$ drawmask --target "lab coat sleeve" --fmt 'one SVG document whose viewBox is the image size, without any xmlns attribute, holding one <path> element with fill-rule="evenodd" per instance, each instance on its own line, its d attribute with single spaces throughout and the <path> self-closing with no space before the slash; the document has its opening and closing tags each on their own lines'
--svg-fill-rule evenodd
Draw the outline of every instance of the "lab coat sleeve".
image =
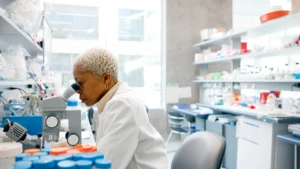
<svg viewBox="0 0 300 169">
<path fill-rule="evenodd" d="M 137 124 L 135 113 L 136 113 L 136 107 L 132 105 L 126 100 L 116 100 L 114 101 L 108 102 L 106 106 L 108 106 L 105 112 L 105 116 L 103 120 L 103 124 L 99 124 L 103 126 L 103 137 L 98 141 L 97 145 L 100 151 L 104 153 L 105 157 L 106 158 L 112 161 L 112 169 L 126 169 L 130 162 L 136 149 L 138 144 L 138 140 L 139 130 Z"/>
</svg>

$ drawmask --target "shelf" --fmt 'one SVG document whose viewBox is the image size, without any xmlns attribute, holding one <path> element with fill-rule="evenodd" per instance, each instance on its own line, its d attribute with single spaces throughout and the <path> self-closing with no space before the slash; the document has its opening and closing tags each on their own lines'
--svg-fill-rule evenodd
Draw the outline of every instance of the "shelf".
<svg viewBox="0 0 300 169">
<path fill-rule="evenodd" d="M 295 14 L 291 14 L 287 16 L 273 20 L 267 22 L 254 27 L 247 30 L 238 32 L 231 35 L 228 35 L 220 38 L 207 41 L 198 43 L 193 46 L 195 47 L 199 47 L 204 46 L 221 44 L 230 40 L 234 38 L 239 38 L 243 36 L 252 37 L 254 37 L 279 31 L 295 27 L 300 26 L 299 19 L 300 21 L 300 12 Z"/>
<path fill-rule="evenodd" d="M 232 82 L 241 83 L 300 83 L 300 80 L 294 79 L 290 80 L 194 80 L 194 82 L 199 83 L 234 83 Z"/>
<path fill-rule="evenodd" d="M 34 85 L 36 84 L 33 80 L 29 80 L 27 81 L 0 81 L 0 87 L 3 86 L 17 86 L 30 85 Z M 52 81 L 48 81 L 50 82 L 46 82 L 46 84 L 51 84 L 56 83 Z"/>
<path fill-rule="evenodd" d="M 286 55 L 294 54 L 298 52 L 299 54 L 300 50 L 300 47 L 294 47 L 290 48 L 282 49 L 277 50 L 267 51 L 259 53 L 252 53 L 241 55 L 237 55 L 232 57 L 228 57 L 220 59 L 206 61 L 200 62 L 196 62 L 193 64 L 197 65 L 200 65 L 212 63 L 215 63 L 228 61 L 242 59 L 260 58 L 267 57 L 277 56 Z"/>
<path fill-rule="evenodd" d="M 8 17 L 3 14 L 0 14 L 0 46 L 6 48 L 11 45 L 16 45 L 20 44 L 23 48 L 25 48 L 32 57 L 36 57 L 38 55 L 42 55 L 43 50 L 42 49 L 42 48 L 35 43 L 30 36 L 23 31 L 12 22 Z"/>
</svg>

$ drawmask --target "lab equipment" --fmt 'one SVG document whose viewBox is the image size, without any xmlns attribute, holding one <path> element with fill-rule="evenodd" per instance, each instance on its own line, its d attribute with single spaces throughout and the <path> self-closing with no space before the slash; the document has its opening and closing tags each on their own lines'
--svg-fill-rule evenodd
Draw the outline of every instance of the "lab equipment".
<svg viewBox="0 0 300 169">
<path fill-rule="evenodd" d="M 75 94 L 79 87 L 76 83 L 74 83 L 68 88 L 66 90 L 61 96 L 52 97 L 43 99 L 42 102 L 43 129 L 43 139 L 48 142 L 51 141 L 58 141 L 59 138 L 60 126 L 61 119 L 68 119 L 69 125 L 69 132 L 66 133 L 66 138 L 69 145 L 74 146 L 77 144 L 81 143 L 81 110 L 67 109 L 66 101 L 69 98 L 74 94 Z"/>
<path fill-rule="evenodd" d="M 76 165 L 74 161 L 68 160 L 64 160 L 66 161 L 62 161 L 58 163 L 57 169 L 76 169 Z"/>
<path fill-rule="evenodd" d="M 15 122 L 10 122 L 4 126 L 3 132 L 5 132 L 7 136 L 16 142 L 20 142 L 22 143 L 31 145 L 35 147 L 36 148 L 40 148 L 41 146 L 41 140 L 39 139 L 37 139 L 38 142 L 36 143 L 32 141 L 27 138 L 27 129 L 22 126 L 19 124 Z M 40 134 L 38 134 L 38 138 L 40 138 L 43 136 Z"/>
</svg>

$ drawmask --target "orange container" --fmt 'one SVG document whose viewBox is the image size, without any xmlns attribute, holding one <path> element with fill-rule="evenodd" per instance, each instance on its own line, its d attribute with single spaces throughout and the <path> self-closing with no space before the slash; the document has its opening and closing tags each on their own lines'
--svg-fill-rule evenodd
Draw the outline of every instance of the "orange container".
<svg viewBox="0 0 300 169">
<path fill-rule="evenodd" d="M 71 149 L 67 151 L 66 154 L 74 155 L 75 154 L 80 153 L 80 151 L 75 149 Z"/>
<path fill-rule="evenodd" d="M 82 145 L 82 150 L 80 151 L 85 152 L 91 152 L 92 150 L 92 146 L 90 145 Z"/>
<path fill-rule="evenodd" d="M 66 154 L 69 149 L 70 151 L 70 148 L 68 147 L 61 147 L 59 148 L 53 148 L 50 150 L 50 154 L 53 155 L 57 155 Z"/>
<path fill-rule="evenodd" d="M 279 11 L 271 12 L 261 16 L 260 19 L 261 23 L 267 22 L 267 21 L 282 17 L 288 15 L 289 15 L 290 11 L 285 11 L 281 10 Z"/>
<path fill-rule="evenodd" d="M 96 146 L 92 146 L 92 152 L 97 152 L 98 151 Z"/>
<path fill-rule="evenodd" d="M 36 153 L 41 151 L 39 150 L 41 149 L 28 149 L 24 151 L 24 153 L 31 154 L 31 155 Z"/>
</svg>

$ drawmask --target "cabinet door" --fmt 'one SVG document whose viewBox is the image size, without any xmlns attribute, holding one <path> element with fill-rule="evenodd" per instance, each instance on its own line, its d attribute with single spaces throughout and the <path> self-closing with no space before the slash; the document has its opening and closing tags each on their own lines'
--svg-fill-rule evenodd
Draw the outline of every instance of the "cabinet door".
<svg viewBox="0 0 300 169">
<path fill-rule="evenodd" d="M 272 169 L 272 145 L 273 147 L 272 138 L 272 124 L 246 118 L 242 117 L 239 121 L 238 126 L 238 154 L 237 169 Z"/>
</svg>

